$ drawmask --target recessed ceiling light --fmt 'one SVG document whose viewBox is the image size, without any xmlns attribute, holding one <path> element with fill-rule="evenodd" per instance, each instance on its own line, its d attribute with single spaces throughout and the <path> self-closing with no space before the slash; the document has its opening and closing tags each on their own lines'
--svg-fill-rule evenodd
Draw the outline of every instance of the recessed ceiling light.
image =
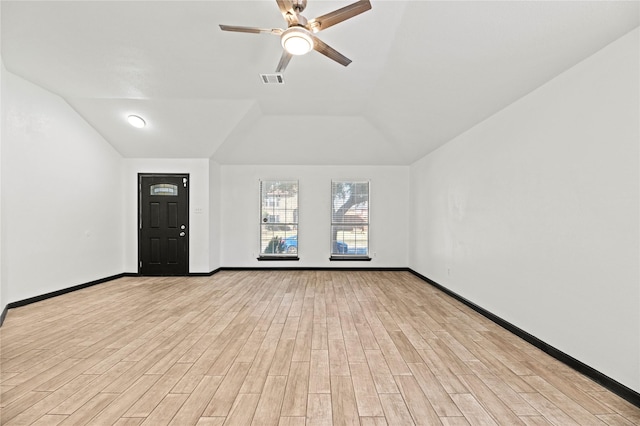
<svg viewBox="0 0 640 426">
<path fill-rule="evenodd" d="M 128 123 L 137 128 L 144 128 L 146 124 L 145 120 L 140 117 L 136 115 L 130 115 L 127 117 Z"/>
</svg>

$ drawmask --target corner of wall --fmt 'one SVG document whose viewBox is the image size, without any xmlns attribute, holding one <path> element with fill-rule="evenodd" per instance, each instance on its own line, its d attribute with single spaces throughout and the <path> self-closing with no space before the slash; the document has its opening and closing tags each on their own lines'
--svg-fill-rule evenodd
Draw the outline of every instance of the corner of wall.
<svg viewBox="0 0 640 426">
<path fill-rule="evenodd" d="M 4 224 L 2 212 L 3 208 L 2 197 L 2 162 L 0 161 L 0 312 L 2 312 L 0 319 L 0 326 L 3 322 L 6 311 L 6 292 L 5 288 L 6 282 L 4 275 L 4 237 L 5 233 L 3 232 Z M 6 128 L 5 123 L 5 112 L 2 94 L 2 90 L 4 82 L 5 67 L 0 54 L 0 136 L 0 159 L 2 158 L 2 141 L 4 136 L 4 132 Z"/>
<path fill-rule="evenodd" d="M 221 165 L 211 157 L 209 160 L 209 247 L 209 267 L 210 271 L 217 270 L 221 264 L 220 243 L 221 231 L 221 207 L 220 203 L 221 197 Z"/>
</svg>

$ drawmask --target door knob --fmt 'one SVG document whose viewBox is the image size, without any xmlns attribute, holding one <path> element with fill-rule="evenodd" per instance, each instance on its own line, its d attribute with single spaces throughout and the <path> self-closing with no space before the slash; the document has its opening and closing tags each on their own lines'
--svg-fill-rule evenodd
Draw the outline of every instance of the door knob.
<svg viewBox="0 0 640 426">
<path fill-rule="evenodd" d="M 187 228 L 186 227 L 183 223 L 180 228 L 183 230 Z"/>
<path fill-rule="evenodd" d="M 185 232 L 180 232 L 179 236 L 183 237 L 187 234 Z"/>
</svg>

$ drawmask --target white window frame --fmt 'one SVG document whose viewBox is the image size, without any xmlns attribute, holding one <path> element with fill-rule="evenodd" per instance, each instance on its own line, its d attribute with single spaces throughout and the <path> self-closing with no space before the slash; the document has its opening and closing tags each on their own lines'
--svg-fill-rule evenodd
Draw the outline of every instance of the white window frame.
<svg viewBox="0 0 640 426">
<path fill-rule="evenodd" d="M 299 218 L 299 181 L 294 179 L 260 179 L 259 184 L 259 260 L 298 260 L 298 239 L 297 241 Z M 295 196 L 284 193 L 278 195 L 276 186 L 296 185 Z M 272 221 L 277 218 L 277 222 Z"/>
<path fill-rule="evenodd" d="M 330 204 L 331 208 L 330 229 L 330 260 L 371 260 L 370 254 L 370 233 L 369 228 L 371 215 L 371 184 L 370 180 L 364 179 L 342 179 L 331 181 L 331 200 Z M 353 204 L 346 210 L 345 215 L 353 208 L 361 205 L 366 202 L 366 215 L 359 215 L 351 221 L 345 221 L 344 215 L 341 220 L 336 220 L 337 205 L 335 204 L 336 200 L 336 187 L 341 184 L 355 184 L 359 185 L 366 184 L 367 192 L 365 201 Z M 335 228 L 343 228 L 343 236 L 345 226 L 349 227 L 353 225 L 352 237 L 355 239 L 355 247 L 349 249 L 349 244 L 341 240 L 337 239 L 336 233 L 340 231 Z M 339 241 L 346 245 L 346 252 L 342 252 L 341 248 L 337 244 Z M 365 233 L 364 239 L 358 236 L 356 229 L 360 229 L 360 233 Z M 366 242 L 364 248 L 360 244 L 363 240 Z"/>
</svg>

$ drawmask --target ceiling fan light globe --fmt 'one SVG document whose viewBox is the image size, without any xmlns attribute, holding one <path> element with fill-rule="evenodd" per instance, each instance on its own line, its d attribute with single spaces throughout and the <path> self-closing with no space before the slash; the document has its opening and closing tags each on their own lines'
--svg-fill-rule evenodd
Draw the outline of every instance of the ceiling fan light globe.
<svg viewBox="0 0 640 426">
<path fill-rule="evenodd" d="M 313 49 L 313 40 L 306 30 L 299 28 L 290 28 L 282 34 L 281 41 L 283 48 L 289 53 L 293 55 L 304 55 Z"/>
</svg>

